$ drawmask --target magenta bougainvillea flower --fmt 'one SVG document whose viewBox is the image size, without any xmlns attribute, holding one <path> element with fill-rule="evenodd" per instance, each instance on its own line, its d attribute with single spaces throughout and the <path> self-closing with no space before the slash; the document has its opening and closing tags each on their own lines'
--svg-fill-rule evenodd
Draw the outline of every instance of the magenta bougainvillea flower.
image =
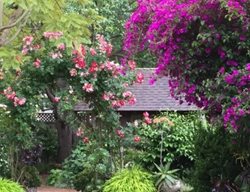
<svg viewBox="0 0 250 192">
<path fill-rule="evenodd" d="M 249 2 L 245 0 L 227 0 L 223 1 L 211 0 L 204 1 L 200 0 L 181 1 L 175 0 L 138 0 L 138 5 L 133 13 L 125 25 L 126 33 L 124 40 L 124 50 L 127 54 L 125 60 L 129 60 L 133 55 L 145 49 L 148 49 L 157 56 L 158 60 L 156 66 L 155 75 L 150 79 L 150 84 L 153 84 L 157 78 L 167 74 L 170 78 L 169 83 L 172 96 L 180 100 L 181 104 L 184 99 L 189 103 L 194 104 L 208 112 L 211 118 L 218 118 L 225 123 L 221 123 L 226 127 L 231 127 L 236 131 L 240 128 L 246 128 L 246 125 L 250 123 L 250 85 L 249 74 L 250 70 L 249 59 L 249 51 L 250 44 L 248 40 L 250 32 Z M 237 104 L 231 104 L 231 98 L 236 96 L 239 98 Z"/>
</svg>

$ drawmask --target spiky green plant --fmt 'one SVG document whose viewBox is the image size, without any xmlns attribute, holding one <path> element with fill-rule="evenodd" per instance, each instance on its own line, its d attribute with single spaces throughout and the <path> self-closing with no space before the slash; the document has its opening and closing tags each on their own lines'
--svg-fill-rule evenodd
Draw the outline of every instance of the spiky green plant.
<svg viewBox="0 0 250 192">
<path fill-rule="evenodd" d="M 113 177 L 105 183 L 103 192 L 156 192 L 156 188 L 154 187 L 154 183 L 153 183 L 151 174 L 148 173 L 144 171 L 139 167 L 137 166 L 132 166 L 134 167 L 124 169 L 115 173 Z"/>
<path fill-rule="evenodd" d="M 23 188 L 17 183 L 10 180 L 0 178 L 0 192 L 25 192 Z"/>
<path fill-rule="evenodd" d="M 157 169 L 157 172 L 155 172 L 154 177 L 157 179 L 156 184 L 158 191 L 162 192 L 171 191 L 170 189 L 173 188 L 175 188 L 175 186 L 179 180 L 177 176 L 176 177 L 176 172 L 180 170 L 178 169 L 170 169 L 171 162 L 168 162 L 165 166 L 161 165 L 162 166 L 158 166 L 156 163 L 155 165 Z"/>
</svg>

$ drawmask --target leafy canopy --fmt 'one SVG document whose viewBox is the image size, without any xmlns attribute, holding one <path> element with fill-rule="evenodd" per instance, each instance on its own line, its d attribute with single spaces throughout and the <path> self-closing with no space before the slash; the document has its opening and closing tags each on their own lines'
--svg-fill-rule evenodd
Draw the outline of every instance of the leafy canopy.
<svg viewBox="0 0 250 192">
<path fill-rule="evenodd" d="M 60 31 L 64 33 L 63 40 L 70 45 L 71 45 L 72 40 L 85 43 L 90 42 L 90 38 L 91 34 L 90 27 L 92 25 L 101 18 L 98 15 L 96 10 L 94 9 L 93 2 L 89 0 L 83 0 L 77 1 L 73 0 L 69 1 L 63 0 L 50 1 L 30 0 L 4 0 L 2 6 L 0 6 L 0 52 L 0 56 L 3 60 L 1 62 L 4 68 L 15 67 L 15 68 L 19 67 L 16 57 L 22 41 L 22 37 L 27 34 L 40 34 L 46 31 Z M 70 10 L 70 5 L 75 2 L 82 8 L 81 14 Z"/>
</svg>

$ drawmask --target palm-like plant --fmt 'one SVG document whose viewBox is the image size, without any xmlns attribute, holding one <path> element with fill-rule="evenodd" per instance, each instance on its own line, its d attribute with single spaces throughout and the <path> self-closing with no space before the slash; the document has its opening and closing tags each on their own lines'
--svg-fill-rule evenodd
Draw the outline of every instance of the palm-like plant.
<svg viewBox="0 0 250 192">
<path fill-rule="evenodd" d="M 158 171 L 154 173 L 154 177 L 156 178 L 156 186 L 159 192 L 172 192 L 179 191 L 181 188 L 181 182 L 180 180 L 176 174 L 179 170 L 180 169 L 174 169 L 170 170 L 170 166 L 171 164 L 169 161 L 165 166 L 161 165 L 162 166 L 158 166 L 156 163 L 155 165 Z"/>
</svg>

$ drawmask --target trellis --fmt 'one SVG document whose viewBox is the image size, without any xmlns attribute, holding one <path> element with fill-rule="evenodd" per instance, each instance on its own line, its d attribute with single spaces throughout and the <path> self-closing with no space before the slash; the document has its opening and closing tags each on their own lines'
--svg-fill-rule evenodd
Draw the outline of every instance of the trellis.
<svg viewBox="0 0 250 192">
<path fill-rule="evenodd" d="M 48 110 L 50 111 L 39 112 L 37 115 L 37 121 L 42 122 L 48 123 L 52 123 L 56 121 L 54 114 L 52 110 Z M 77 113 L 77 117 L 83 122 L 91 122 L 93 119 L 93 117 L 89 114 L 84 113 L 80 112 L 75 112 Z"/>
</svg>

